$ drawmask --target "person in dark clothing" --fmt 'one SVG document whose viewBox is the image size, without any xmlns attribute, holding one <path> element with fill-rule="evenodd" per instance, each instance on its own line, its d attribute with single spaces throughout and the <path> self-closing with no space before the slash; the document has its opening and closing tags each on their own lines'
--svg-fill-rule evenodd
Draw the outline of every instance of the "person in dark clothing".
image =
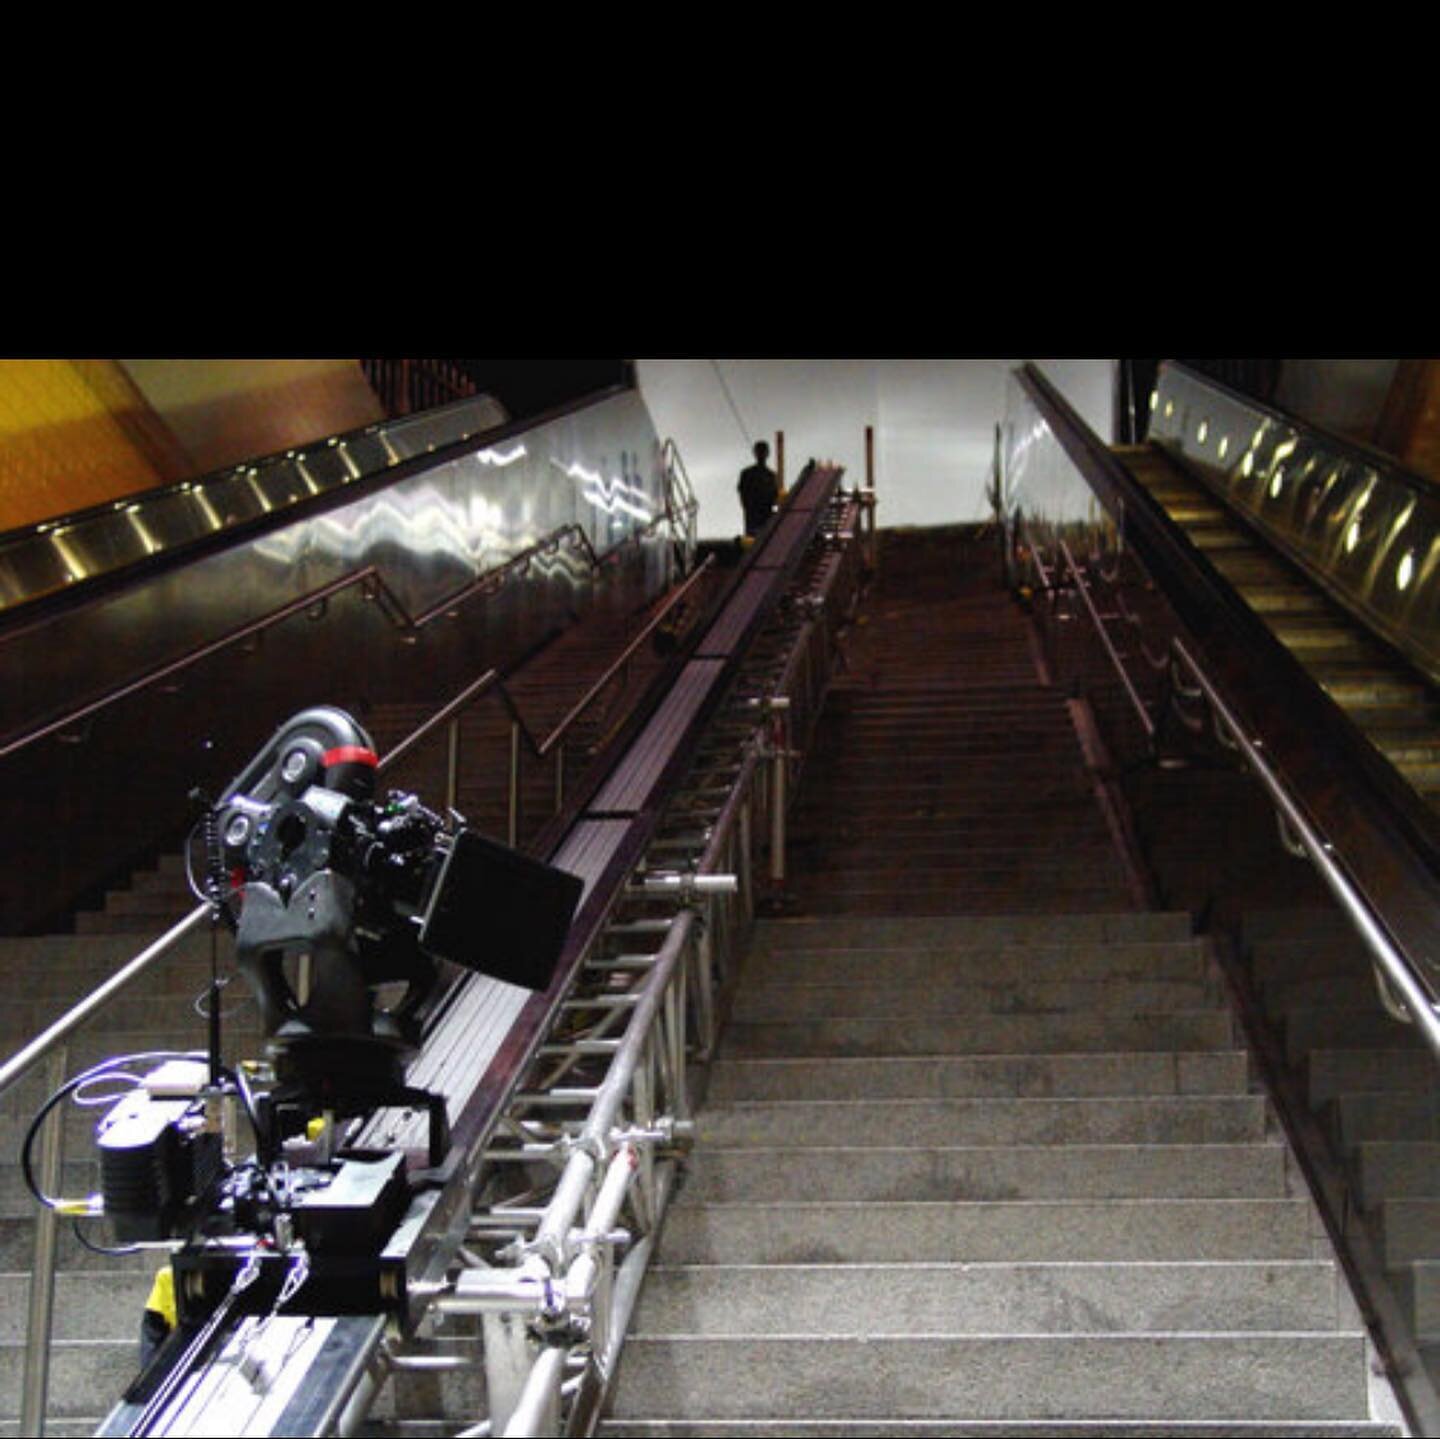
<svg viewBox="0 0 1440 1439">
<path fill-rule="evenodd" d="M 737 485 L 744 514 L 745 534 L 754 537 L 774 512 L 779 496 L 778 482 L 775 473 L 766 464 L 770 448 L 766 442 L 760 440 L 752 447 L 756 462 L 742 471 Z"/>
</svg>

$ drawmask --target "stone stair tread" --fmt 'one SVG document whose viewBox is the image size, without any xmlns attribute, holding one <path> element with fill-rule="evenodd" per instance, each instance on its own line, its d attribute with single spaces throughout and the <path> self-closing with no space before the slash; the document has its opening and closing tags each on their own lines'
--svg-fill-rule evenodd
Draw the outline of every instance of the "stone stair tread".
<svg viewBox="0 0 1440 1439">
<path fill-rule="evenodd" d="M 1278 1198 L 937 1201 L 913 1200 L 683 1203 L 674 1206 L 667 1219 L 663 1262 L 697 1264 L 712 1262 L 785 1263 L 1053 1259 L 1308 1259 L 1328 1250 L 1313 1210 L 1306 1198 Z"/>
<path fill-rule="evenodd" d="M 1068 978 L 1016 978 L 961 982 L 934 981 L 924 986 L 899 986 L 889 974 L 868 983 L 786 985 L 761 982 L 746 986 L 738 995 L 733 1012 L 736 1019 L 811 1014 L 818 1016 L 886 1018 L 914 1014 L 940 1014 L 979 1011 L 1023 1013 L 1092 1011 L 1181 1010 L 1225 1005 L 1218 984 L 1205 977 L 1165 978 L 1106 976 L 1093 979 Z"/>
<path fill-rule="evenodd" d="M 1204 1414 L 1210 1419 L 1368 1419 L 1363 1334 L 1302 1331 L 1283 1334 L 1142 1334 L 991 1336 L 926 1335 L 896 1338 L 670 1336 L 631 1338 L 616 1389 L 613 1414 L 672 1412 L 681 1406 L 720 1418 L 762 1417 L 775 1411 L 836 1418 L 942 1417 L 960 1412 L 972 1418 L 1029 1417 L 1047 1413 L 1056 1418 L 1156 1419 Z"/>
<path fill-rule="evenodd" d="M 706 1108 L 698 1120 L 699 1139 L 724 1146 L 793 1144 L 796 1148 L 877 1145 L 890 1148 L 904 1142 L 955 1145 L 967 1143 L 1018 1144 L 1231 1142 L 1265 1138 L 1267 1109 L 1261 1095 L 1226 1096 L 1130 1096 L 1091 1098 L 816 1099 L 735 1101 Z"/>
<path fill-rule="evenodd" d="M 713 1103 L 774 1097 L 861 1098 L 1008 1095 L 1063 1095 L 1075 1097 L 1113 1093 L 1243 1093 L 1247 1088 L 1248 1054 L 1243 1049 L 1079 1053 L 846 1057 L 751 1059 L 721 1056 L 714 1064 L 708 1093 Z"/>
<path fill-rule="evenodd" d="M 1224 1010 L 1205 1008 L 1179 1011 L 1154 1011 L 1131 1015 L 1067 1013 L 1044 1015 L 956 1015 L 943 1019 L 881 1019 L 843 1018 L 809 1022 L 801 1020 L 735 1020 L 727 1031 L 725 1056 L 781 1057 L 802 1055 L 927 1054 L 1108 1051 L 1129 1049 L 1152 1050 L 1158 1045 L 1184 1049 L 1223 1049 L 1233 1046 L 1233 1020 Z"/>
<path fill-rule="evenodd" d="M 1238 1419 L 1227 1422 L 1177 1419 L 1167 1423 L 1110 1418 L 1051 1420 L 994 1420 L 927 1418 L 820 1419 L 805 1417 L 701 1419 L 606 1419 L 597 1431 L 602 1439 L 748 1439 L 916 1439 L 1250 1439 L 1391 1439 L 1406 1432 L 1401 1425 L 1382 1422 L 1307 1419 L 1258 1421 Z"/>
<path fill-rule="evenodd" d="M 974 1334 L 1301 1331 L 1323 1332 L 1348 1326 L 1342 1323 L 1334 1264 L 1309 1259 L 1281 1261 L 1000 1261 L 652 1266 L 635 1318 L 633 1334 L 896 1336 L 920 1333 Z"/>
<path fill-rule="evenodd" d="M 813 1147 L 800 1151 L 788 1146 L 707 1147 L 694 1158 L 692 1174 L 677 1203 L 811 1199 L 822 1194 L 837 1200 L 990 1200 L 1080 1198 L 1173 1198 L 1283 1197 L 1296 1192 L 1284 1143 L 1274 1138 L 1265 1142 L 1146 1144 L 1008 1145 Z"/>
</svg>

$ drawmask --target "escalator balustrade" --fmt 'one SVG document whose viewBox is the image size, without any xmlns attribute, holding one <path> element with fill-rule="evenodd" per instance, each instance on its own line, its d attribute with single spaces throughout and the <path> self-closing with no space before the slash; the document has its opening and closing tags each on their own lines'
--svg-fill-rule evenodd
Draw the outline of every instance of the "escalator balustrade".
<svg viewBox="0 0 1440 1439">
<path fill-rule="evenodd" d="M 1163 448 L 1153 445 L 1118 447 L 1115 455 L 1368 739 L 1433 808 L 1440 807 L 1440 697 L 1414 664 L 1339 604 L 1295 564 L 1289 561 Z"/>
</svg>

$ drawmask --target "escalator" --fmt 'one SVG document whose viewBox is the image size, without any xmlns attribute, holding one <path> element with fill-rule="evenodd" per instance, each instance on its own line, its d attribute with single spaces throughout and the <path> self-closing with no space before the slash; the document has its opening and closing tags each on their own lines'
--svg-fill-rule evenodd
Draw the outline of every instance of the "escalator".
<svg viewBox="0 0 1440 1439">
<path fill-rule="evenodd" d="M 1414 663 L 1380 638 L 1252 529 L 1200 480 L 1161 446 L 1117 448 L 1118 458 L 1202 554 L 1374 746 L 1432 806 L 1440 801 L 1440 707 L 1432 685 L 1417 671 Z"/>
</svg>

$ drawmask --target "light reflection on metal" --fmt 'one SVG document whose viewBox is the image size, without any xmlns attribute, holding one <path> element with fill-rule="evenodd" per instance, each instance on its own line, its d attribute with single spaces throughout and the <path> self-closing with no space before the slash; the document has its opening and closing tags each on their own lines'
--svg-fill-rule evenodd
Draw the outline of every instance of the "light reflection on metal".
<svg viewBox="0 0 1440 1439">
<path fill-rule="evenodd" d="M 148 531 L 140 514 L 138 505 L 131 505 L 126 512 L 130 524 L 140 538 L 148 553 L 153 554 L 157 552 L 159 547 L 153 535 Z"/>
<path fill-rule="evenodd" d="M 1432 680 L 1440 681 L 1440 565 L 1435 557 L 1440 538 L 1440 495 L 1430 483 L 1371 451 L 1301 423 L 1235 393 L 1171 361 L 1160 370 L 1149 439 L 1171 452 L 1323 587 L 1329 595 L 1406 654 Z M 1197 420 L 1204 416 L 1212 443 L 1204 447 L 1197 440 Z M 1402 532 L 1406 553 L 1397 557 Z M 1226 462 L 1238 450 L 1237 463 Z"/>
<path fill-rule="evenodd" d="M 86 565 L 66 539 L 66 531 L 58 528 L 49 533 L 49 541 L 60 555 L 66 565 L 66 577 L 69 582 L 74 582 L 88 577 L 89 571 Z"/>
<path fill-rule="evenodd" d="M 484 464 L 504 468 L 526 457 L 528 453 L 523 443 L 516 445 L 508 452 L 503 452 L 494 448 L 490 448 L 477 452 L 476 459 Z"/>
<path fill-rule="evenodd" d="M 623 477 L 607 481 L 602 473 L 588 469 L 577 462 L 567 464 L 551 461 L 571 478 L 582 482 L 584 499 L 610 515 L 625 514 L 643 524 L 653 519 L 653 509 L 638 503 L 629 496 L 636 496 L 642 499 L 648 498 L 644 490 L 627 482 Z"/>
<path fill-rule="evenodd" d="M 491 429 L 504 421 L 504 411 L 486 396 L 331 439 L 311 447 L 236 465 L 197 480 L 187 480 L 63 518 L 0 535 L 0 609 L 37 599 L 84 578 L 110 572 L 211 536 L 216 532 L 343 487 L 369 475 L 377 475 L 417 455 Z M 69 558 L 60 556 L 48 536 L 62 523 L 69 536 Z M 138 503 L 141 526 L 133 524 L 130 513 Z"/>
<path fill-rule="evenodd" d="M 549 421 L 493 446 L 509 463 L 497 466 L 464 452 L 317 514 L 280 524 L 248 542 L 226 547 L 198 564 L 160 572 L 87 608 L 84 618 L 56 615 L 6 640 L 6 671 L 25 675 L 25 684 L 0 687 L 0 733 L 20 732 L 37 717 L 119 684 L 285 602 L 372 564 L 381 569 L 403 612 L 419 616 L 445 603 L 542 536 L 573 525 L 576 540 L 533 568 L 529 612 L 565 613 L 593 583 L 590 551 L 608 552 L 642 528 L 634 513 L 664 514 L 659 440 L 641 397 L 631 390 Z M 274 499 L 266 468 L 246 466 L 166 495 L 190 516 L 187 537 L 210 538 L 239 518 L 253 520 L 261 513 L 252 482 Z M 40 541 L 48 552 L 47 591 L 73 584 L 98 571 L 73 532 L 51 528 Z M 603 474 L 620 454 L 626 456 L 629 508 L 605 514 L 554 461 Z M 133 558 L 149 552 L 131 522 L 138 517 L 157 543 L 176 535 L 160 528 L 148 504 L 134 517 L 105 509 L 105 518 Z M 321 443 L 305 452 L 306 469 L 332 493 L 345 482 L 340 446 Z M 378 437 L 361 435 L 351 443 L 372 466 L 380 461 Z M 646 570 L 661 564 L 666 542 L 658 533 L 644 548 Z M 515 623 L 509 596 L 485 620 L 498 629 Z M 0 563 L 0 599 L 24 592 Z M 298 488 L 293 463 L 282 458 L 275 476 Z M 412 427 L 403 446 L 414 450 L 421 437 Z"/>
</svg>

